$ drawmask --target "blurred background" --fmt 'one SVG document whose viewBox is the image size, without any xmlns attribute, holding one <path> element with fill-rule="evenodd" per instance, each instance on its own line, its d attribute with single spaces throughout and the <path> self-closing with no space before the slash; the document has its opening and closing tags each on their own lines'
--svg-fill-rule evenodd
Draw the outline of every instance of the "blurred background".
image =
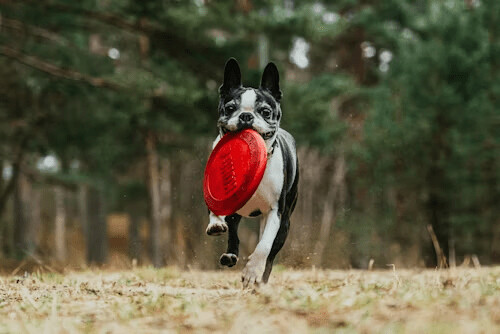
<svg viewBox="0 0 500 334">
<path fill-rule="evenodd" d="M 202 194 L 203 171 L 216 131 L 218 92 L 226 59 L 236 57 L 242 68 L 244 85 L 257 87 L 263 67 L 271 60 L 277 64 L 281 74 L 283 125 L 297 140 L 301 171 L 298 203 L 292 218 L 291 232 L 278 261 L 283 265 L 299 267 L 356 268 L 385 268 L 388 263 L 401 267 L 450 266 L 469 263 L 500 263 L 500 2 L 496 0 L 341 0 L 331 1 L 265 0 L 154 0 L 0 0 L 0 257 L 0 269 L 15 272 L 36 264 L 41 269 L 61 265 L 77 269 L 93 264 L 115 267 L 176 265 L 185 268 L 215 269 L 228 237 L 208 237 L 205 233 L 208 217 Z M 241 259 L 252 252 L 258 240 L 259 220 L 248 220 L 240 225 Z"/>
</svg>

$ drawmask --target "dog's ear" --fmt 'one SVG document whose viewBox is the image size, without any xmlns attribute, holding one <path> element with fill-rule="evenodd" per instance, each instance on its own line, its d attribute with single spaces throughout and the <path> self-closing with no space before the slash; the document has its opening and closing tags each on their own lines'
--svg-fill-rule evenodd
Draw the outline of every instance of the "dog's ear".
<svg viewBox="0 0 500 334">
<path fill-rule="evenodd" d="M 224 80 L 222 86 L 220 86 L 219 91 L 220 95 L 225 95 L 232 89 L 241 87 L 241 72 L 238 63 L 235 58 L 231 58 L 225 63 L 224 76 Z"/>
<path fill-rule="evenodd" d="M 282 98 L 282 92 L 280 91 L 279 82 L 279 75 L 278 70 L 276 66 L 273 62 L 267 64 L 264 70 L 261 81 L 261 89 L 269 91 L 274 98 L 278 101 Z"/>
</svg>

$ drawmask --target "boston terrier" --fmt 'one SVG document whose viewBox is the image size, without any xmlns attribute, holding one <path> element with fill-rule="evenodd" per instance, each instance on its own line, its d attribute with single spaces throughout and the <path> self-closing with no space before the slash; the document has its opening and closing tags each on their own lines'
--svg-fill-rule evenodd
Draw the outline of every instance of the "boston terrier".
<svg viewBox="0 0 500 334">
<path fill-rule="evenodd" d="M 231 267 L 238 263 L 239 241 L 237 233 L 238 226 L 242 217 L 254 217 L 261 216 L 261 226 L 265 226 L 259 242 L 249 259 L 242 273 L 243 287 L 268 282 L 274 259 L 282 247 L 288 234 L 291 215 L 296 205 L 299 174 L 297 157 L 294 138 L 279 126 L 282 115 L 280 104 L 282 94 L 280 90 L 278 69 L 272 61 L 265 67 L 262 77 L 260 87 L 256 89 L 242 86 L 240 69 L 236 59 L 230 58 L 225 65 L 223 85 L 219 88 L 220 99 L 218 108 L 219 118 L 217 123 L 219 134 L 213 144 L 213 148 L 224 134 L 250 128 L 258 132 L 264 139 L 267 147 L 268 159 L 263 178 L 256 191 L 249 201 L 237 212 L 228 216 L 218 216 L 209 211 L 209 222 L 206 232 L 212 236 L 228 232 L 228 243 L 227 252 L 220 257 L 220 264 Z"/>
</svg>

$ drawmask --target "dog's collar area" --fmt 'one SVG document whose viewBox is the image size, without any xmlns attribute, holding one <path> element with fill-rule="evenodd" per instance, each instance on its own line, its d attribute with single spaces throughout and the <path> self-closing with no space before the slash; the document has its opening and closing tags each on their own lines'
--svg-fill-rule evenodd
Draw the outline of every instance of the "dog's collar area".
<svg viewBox="0 0 500 334">
<path fill-rule="evenodd" d="M 269 159 L 272 155 L 274 152 L 274 150 L 277 145 L 277 141 L 275 138 L 275 140 L 271 146 L 270 149 L 267 154 L 267 158 Z"/>
<path fill-rule="evenodd" d="M 263 134 L 260 135 L 262 136 L 264 140 L 267 140 L 273 137 L 275 133 L 275 131 L 269 131 L 271 132 L 267 132 Z"/>
</svg>

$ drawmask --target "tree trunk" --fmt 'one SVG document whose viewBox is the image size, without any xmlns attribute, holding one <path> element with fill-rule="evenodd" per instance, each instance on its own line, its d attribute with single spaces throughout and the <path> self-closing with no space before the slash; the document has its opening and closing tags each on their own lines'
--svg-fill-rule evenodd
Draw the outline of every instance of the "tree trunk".
<svg viewBox="0 0 500 334">
<path fill-rule="evenodd" d="M 259 65 L 259 70 L 263 70 L 269 61 L 269 40 L 267 36 L 265 34 L 261 33 L 258 37 L 258 45 Z"/>
<path fill-rule="evenodd" d="M 175 250 L 171 248 L 173 244 L 172 239 L 173 234 L 171 233 L 172 229 L 171 223 L 172 213 L 172 193 L 171 170 L 171 165 L 169 160 L 163 157 L 160 161 L 160 181 L 159 185 L 160 189 L 160 221 L 162 225 L 162 230 L 163 234 L 161 239 L 164 243 L 163 254 L 175 255 Z"/>
<path fill-rule="evenodd" d="M 161 205 L 159 181 L 159 170 L 158 172 L 159 164 L 158 155 L 156 149 L 156 140 L 153 134 L 150 131 L 146 137 L 147 162 L 148 172 L 149 181 L 148 182 L 150 198 L 150 210 L 151 208 L 150 217 L 150 235 L 151 255 L 151 259 L 155 267 L 160 267 L 163 265 L 163 261 L 161 251 L 161 211 L 160 207 Z"/>
<path fill-rule="evenodd" d="M 435 232 L 437 240 L 442 250 L 443 254 L 449 254 L 448 242 L 450 238 L 449 224 L 446 213 L 445 203 L 442 197 L 439 193 L 440 189 L 435 189 L 431 191 L 427 205 L 428 214 L 428 218 Z M 435 263 L 431 261 L 428 261 L 427 264 L 433 267 L 441 265 L 439 263 Z M 428 260 L 435 259 L 433 258 L 429 258 Z M 436 186 L 432 186 L 430 187 L 436 188 Z M 436 182 L 435 184 L 440 184 Z"/>
<path fill-rule="evenodd" d="M 496 220 L 492 220 L 491 233 L 491 261 L 494 263 L 499 263 L 500 261 L 500 218 L 496 218 Z"/>
<path fill-rule="evenodd" d="M 40 203 L 41 199 L 41 194 L 40 189 L 35 188 L 31 187 L 31 214 L 32 226 L 34 233 L 34 241 L 35 245 L 40 245 L 41 235 L 37 232 L 42 230 L 42 216 Z"/>
<path fill-rule="evenodd" d="M 86 243 L 87 243 L 88 231 L 88 211 L 87 190 L 87 186 L 85 185 L 79 185 L 78 192 L 78 211 L 81 229 L 83 235 Z"/>
<path fill-rule="evenodd" d="M 345 181 L 345 158 L 343 153 L 340 154 L 335 163 L 335 169 L 331 176 L 331 179 L 326 198 L 324 203 L 320 231 L 318 238 L 315 245 L 314 252 L 315 255 L 314 262 L 315 266 L 320 266 L 322 262 L 324 251 L 329 240 L 332 227 L 335 222 L 335 209 L 338 195 L 342 190 L 343 184 Z"/>
<path fill-rule="evenodd" d="M 56 186 L 54 189 L 55 201 L 55 234 L 54 232 L 55 257 L 57 261 L 64 262 L 66 259 L 66 216 L 65 197 L 65 193 L 64 189 L 60 186 Z"/>
<path fill-rule="evenodd" d="M 299 185 L 300 192 L 299 201 L 301 220 L 309 222 L 306 226 L 301 234 L 300 241 L 301 244 L 314 244 L 316 240 L 316 236 L 317 224 L 315 224 L 316 218 L 316 210 L 314 197 L 318 190 L 319 183 L 322 178 L 317 176 L 321 174 L 326 166 L 326 159 L 322 159 L 317 151 L 312 149 L 299 149 L 299 161 L 303 161 L 300 166 L 301 170 Z M 303 250 L 308 253 L 312 251 L 312 249 Z"/>
<path fill-rule="evenodd" d="M 88 228 L 86 242 L 87 250 L 87 262 L 90 264 L 95 264 L 99 265 L 105 263 L 107 259 L 108 251 L 107 224 L 106 220 L 105 203 L 104 197 L 101 190 L 94 187 L 89 187 L 87 192 L 88 202 L 88 220 L 87 224 Z"/>
<path fill-rule="evenodd" d="M 4 170 L 4 159 L 3 161 L 0 157 L 0 193 L 2 193 L 5 185 L 3 170 Z"/>
<path fill-rule="evenodd" d="M 140 215 L 136 212 L 138 211 L 133 209 L 129 211 L 129 220 L 130 218 L 129 227 L 129 257 L 133 260 L 139 261 L 141 258 L 142 248 L 140 236 Z"/>
<path fill-rule="evenodd" d="M 18 182 L 18 178 L 20 173 L 20 168 L 23 158 L 22 152 L 21 150 L 17 157 L 17 159 L 12 165 L 12 174 L 10 178 L 6 184 L 0 189 L 0 218 L 2 217 L 7 203 L 12 193 L 14 192 Z M 2 169 L 2 179 L 3 177 L 3 167 Z"/>
<path fill-rule="evenodd" d="M 446 192 L 449 188 L 445 171 L 442 161 L 447 161 L 449 158 L 449 150 L 445 138 L 448 126 L 444 115 L 438 115 L 435 122 L 437 126 L 437 129 L 433 136 L 433 144 L 431 148 L 431 164 L 427 176 L 427 186 L 429 193 L 427 204 L 427 213 L 428 219 L 433 228 L 438 242 L 444 256 L 449 255 L 449 242 L 451 234 L 451 229 L 449 217 L 450 214 L 449 209 L 450 208 Z M 434 267 L 441 264 L 428 261 L 436 258 L 427 256 L 427 265 Z M 432 254 L 432 250 L 428 248 L 429 252 L 428 255 Z"/>
<path fill-rule="evenodd" d="M 22 258 L 29 254 L 32 254 L 36 248 L 35 240 L 36 232 L 33 228 L 31 213 L 31 185 L 28 179 L 23 173 L 19 173 L 16 184 L 16 187 L 14 193 L 14 220 L 15 224 L 14 229 L 14 244 L 16 257 Z"/>
<path fill-rule="evenodd" d="M 6 240 L 7 225 L 0 215 L 0 258 L 3 258 L 5 252 Z M 0 161 L 0 193 L 2 193 L 4 188 L 4 179 L 3 174 L 4 162 L 1 158 Z"/>
</svg>

